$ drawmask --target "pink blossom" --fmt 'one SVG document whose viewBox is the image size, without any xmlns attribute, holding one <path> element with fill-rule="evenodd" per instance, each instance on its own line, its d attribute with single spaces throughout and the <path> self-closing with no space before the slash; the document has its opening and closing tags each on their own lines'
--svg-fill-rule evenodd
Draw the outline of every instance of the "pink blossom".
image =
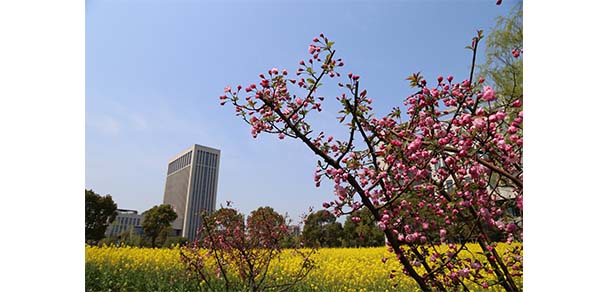
<svg viewBox="0 0 610 292">
<path fill-rule="evenodd" d="M 448 232 L 444 229 L 442 229 L 439 231 L 440 237 L 445 237 L 447 233 Z"/>
<path fill-rule="evenodd" d="M 313 54 L 316 50 L 316 47 L 314 45 L 310 45 L 308 50 L 309 54 Z"/>
<path fill-rule="evenodd" d="M 488 86 L 484 86 L 483 92 L 483 96 L 482 96 L 485 101 L 491 101 L 496 99 L 495 94 L 495 92 L 492 88 Z"/>
<path fill-rule="evenodd" d="M 335 193 L 341 200 L 345 199 L 345 198 L 347 195 L 345 188 L 341 186 L 336 186 L 335 189 Z"/>
<path fill-rule="evenodd" d="M 458 274 L 462 277 L 468 277 L 469 275 L 469 269 L 467 268 L 463 268 L 458 271 Z"/>
<path fill-rule="evenodd" d="M 506 118 L 506 113 L 500 111 L 495 114 L 497 119 L 500 120 L 504 120 L 505 116 Z"/>
<path fill-rule="evenodd" d="M 516 58 L 518 58 L 520 55 L 520 51 L 516 48 L 515 47 L 512 51 L 513 56 Z"/>
<path fill-rule="evenodd" d="M 445 163 L 448 165 L 453 165 L 454 161 L 455 163 L 455 158 L 454 158 L 451 156 L 450 156 L 445 159 Z"/>
<path fill-rule="evenodd" d="M 485 119 L 483 118 L 476 118 L 473 123 L 475 129 L 483 129 L 486 125 Z"/>
</svg>

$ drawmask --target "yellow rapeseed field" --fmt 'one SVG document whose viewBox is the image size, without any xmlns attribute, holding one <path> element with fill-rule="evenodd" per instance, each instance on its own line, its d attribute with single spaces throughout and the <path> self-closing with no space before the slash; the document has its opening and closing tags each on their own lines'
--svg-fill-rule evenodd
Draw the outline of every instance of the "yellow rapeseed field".
<svg viewBox="0 0 610 292">
<path fill-rule="evenodd" d="M 106 290 L 110 284 L 110 290 L 123 290 L 127 291 L 144 289 L 182 291 L 190 291 L 196 288 L 197 284 L 194 277 L 189 277 L 186 273 L 177 248 L 169 249 L 158 249 L 127 247 L 94 247 L 86 246 L 85 251 L 87 282 L 88 290 Z M 316 267 L 304 280 L 294 287 L 294 291 L 410 291 L 418 290 L 416 283 L 410 278 L 400 273 L 402 267 L 393 254 L 388 252 L 386 247 L 376 248 L 328 248 L 320 249 L 313 257 Z M 279 260 L 272 264 L 269 278 L 277 278 L 280 282 L 283 276 L 291 274 L 300 267 L 300 259 L 286 250 Z M 461 256 L 483 256 L 476 253 L 480 251 L 479 245 L 469 244 L 468 249 L 473 253 L 465 253 Z M 497 248 L 500 255 L 505 248 L 513 248 L 517 243 L 510 246 L 500 243 Z M 394 269 L 396 276 L 391 280 L 389 276 Z M 495 287 L 486 291 L 500 291 L 499 287 Z M 387 258 L 386 264 L 382 262 L 382 258 Z M 160 284 L 154 284 L 154 281 L 161 281 Z M 441 245 L 441 249 L 447 248 Z"/>
</svg>

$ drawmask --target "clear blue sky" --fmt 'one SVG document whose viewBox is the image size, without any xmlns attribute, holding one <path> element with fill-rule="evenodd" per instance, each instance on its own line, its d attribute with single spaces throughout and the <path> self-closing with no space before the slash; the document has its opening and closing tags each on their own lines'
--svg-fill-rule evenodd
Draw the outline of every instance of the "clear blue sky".
<svg viewBox="0 0 610 292">
<path fill-rule="evenodd" d="M 353 72 L 361 75 L 361 88 L 366 88 L 373 99 L 374 113 L 378 116 L 385 114 L 412 92 L 404 78 L 419 70 L 431 81 L 439 75 L 453 75 L 460 80 L 467 78 L 471 56 L 465 48 L 479 28 L 489 33 L 498 15 L 507 15 L 516 2 L 508 1 L 497 7 L 494 0 L 460 1 L 311 1 L 307 4 L 294 1 L 167 1 L 86 0 L 86 188 L 101 194 L 111 194 L 119 207 L 143 211 L 162 202 L 168 159 L 195 143 L 222 149 L 217 204 L 230 200 L 245 214 L 260 206 L 270 206 L 296 221 L 310 206 L 321 210 L 321 202 L 333 199 L 332 183 L 327 181 L 316 189 L 312 178 L 317 159 L 303 144 L 264 134 L 253 140 L 247 125 L 234 115 L 231 107 L 220 107 L 218 98 L 226 85 L 249 84 L 258 80 L 257 75 L 273 67 L 288 69 L 292 77 L 300 59 L 307 58 L 307 48 L 312 38 L 322 32 L 336 43 L 337 55 L 347 63 L 342 72 Z M 326 111 L 314 117 L 318 129 L 343 137 L 341 128 L 334 126 L 333 106 L 329 104 Z M 336 82 L 327 81 L 320 92 L 330 97 L 327 101 L 333 104 Z"/>
</svg>

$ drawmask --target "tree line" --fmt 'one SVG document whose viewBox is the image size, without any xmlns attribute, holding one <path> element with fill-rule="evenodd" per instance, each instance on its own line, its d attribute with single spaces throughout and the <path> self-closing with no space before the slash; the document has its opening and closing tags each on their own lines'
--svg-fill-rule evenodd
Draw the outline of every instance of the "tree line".
<svg viewBox="0 0 610 292">
<path fill-rule="evenodd" d="M 186 239 L 182 237 L 173 235 L 171 224 L 177 217 L 177 215 L 170 205 L 165 204 L 154 206 L 143 213 L 143 219 L 141 223 L 141 232 L 136 231 L 133 226 L 117 234 L 106 237 L 106 231 L 113 223 L 118 215 L 118 210 L 117 205 L 109 194 L 104 196 L 97 194 L 92 190 L 85 190 L 85 240 L 87 244 L 96 245 L 112 244 L 145 247 L 170 247 L 177 244 L 180 245 L 186 243 Z"/>
<path fill-rule="evenodd" d="M 177 244 L 182 246 L 187 242 L 186 238 L 172 235 L 171 223 L 176 219 L 177 215 L 170 205 L 161 205 L 153 207 L 143 213 L 143 220 L 141 224 L 142 232 L 136 232 L 133 227 L 127 229 L 118 234 L 106 237 L 106 230 L 111 227 L 118 215 L 117 205 L 109 194 L 104 196 L 97 194 L 92 190 L 85 190 L 85 218 L 86 224 L 85 228 L 86 244 L 99 245 L 109 244 L 148 247 L 169 247 Z M 325 209 L 309 214 L 306 218 L 302 232 L 287 232 L 280 240 L 281 246 L 285 248 L 297 246 L 310 247 L 358 247 L 381 246 L 385 243 L 383 233 L 376 225 L 369 211 L 363 209 L 352 216 L 361 218 L 358 223 L 350 216 L 344 225 L 336 221 L 337 217 Z M 289 220 L 286 215 L 281 215 L 270 207 L 260 207 L 282 224 L 287 224 Z M 236 220 L 244 221 L 244 215 L 238 213 L 235 209 Z M 221 212 L 229 208 L 223 207 L 214 213 Z M 253 211 L 251 215 L 258 214 Z"/>
</svg>

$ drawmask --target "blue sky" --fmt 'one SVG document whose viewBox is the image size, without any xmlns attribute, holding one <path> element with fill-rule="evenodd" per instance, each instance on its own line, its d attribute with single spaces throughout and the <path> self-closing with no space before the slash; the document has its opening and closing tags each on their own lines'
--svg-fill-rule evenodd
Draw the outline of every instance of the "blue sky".
<svg viewBox="0 0 610 292">
<path fill-rule="evenodd" d="M 300 59 L 307 58 L 307 48 L 313 37 L 322 32 L 336 43 L 337 55 L 345 61 L 344 73 L 353 72 L 361 76 L 360 83 L 373 99 L 374 113 L 378 116 L 385 114 L 412 92 L 404 78 L 419 70 L 431 81 L 439 75 L 453 75 L 460 81 L 469 74 L 470 52 L 464 49 L 479 28 L 489 33 L 498 15 L 507 15 L 516 2 L 508 0 L 498 7 L 493 0 L 465 1 L 310 1 L 306 3 L 294 1 L 159 1 L 86 0 L 86 188 L 102 194 L 111 194 L 119 207 L 143 211 L 162 202 L 168 159 L 195 143 L 222 149 L 217 202 L 233 201 L 238 209 L 246 213 L 260 206 L 270 206 L 296 221 L 310 206 L 320 210 L 322 202 L 333 199 L 332 182 L 324 181 L 319 189 L 314 187 L 313 174 L 317 159 L 303 144 L 266 135 L 252 139 L 248 126 L 235 116 L 231 107 L 220 107 L 218 98 L 226 85 L 249 84 L 258 80 L 257 75 L 273 67 L 286 68 L 292 77 Z M 344 130 L 336 125 L 334 98 L 336 81 L 327 81 L 319 93 L 328 95 L 325 112 L 313 116 L 315 128 L 342 137 Z"/>
</svg>

